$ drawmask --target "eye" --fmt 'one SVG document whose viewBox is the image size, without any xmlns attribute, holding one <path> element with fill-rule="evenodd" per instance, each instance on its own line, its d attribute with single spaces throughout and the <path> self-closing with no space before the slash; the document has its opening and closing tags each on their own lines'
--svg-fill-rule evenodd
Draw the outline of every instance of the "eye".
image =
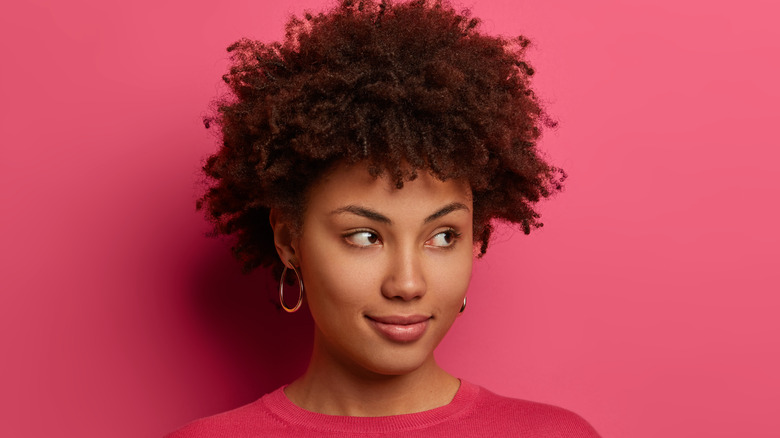
<svg viewBox="0 0 780 438">
<path fill-rule="evenodd" d="M 452 229 L 449 229 L 438 233 L 426 242 L 427 246 L 446 248 L 453 246 L 461 235 Z"/>
<path fill-rule="evenodd" d="M 348 244 L 359 247 L 367 247 L 376 245 L 381 243 L 377 234 L 370 231 L 363 230 L 350 233 L 345 235 L 344 237 Z"/>
</svg>

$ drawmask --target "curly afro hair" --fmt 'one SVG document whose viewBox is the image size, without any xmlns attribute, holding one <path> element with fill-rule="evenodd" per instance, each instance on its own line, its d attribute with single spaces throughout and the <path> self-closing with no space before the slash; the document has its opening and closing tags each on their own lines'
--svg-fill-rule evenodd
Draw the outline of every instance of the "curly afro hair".
<svg viewBox="0 0 780 438">
<path fill-rule="evenodd" d="M 542 225 L 532 205 L 562 188 L 566 173 L 544 161 L 536 147 L 542 128 L 555 125 L 544 112 L 528 81 L 534 72 L 524 58 L 529 41 L 523 36 L 511 39 L 486 35 L 479 30 L 479 20 L 440 0 L 420 0 L 403 3 L 343 0 L 329 12 L 289 19 L 284 41 L 268 44 L 243 38 L 230 46 L 231 66 L 224 78 L 231 94 L 217 101 L 214 114 L 204 119 L 205 126 L 216 125 L 221 131 L 223 146 L 203 165 L 209 187 L 197 204 L 214 224 L 214 233 L 235 236 L 233 251 L 248 271 L 260 265 L 281 267 L 273 242 L 273 234 L 268 218 L 271 207 L 277 209 L 299 225 L 306 205 L 307 188 L 337 163 L 365 163 L 373 176 L 388 175 L 399 188 L 425 170 L 439 179 L 461 179 L 469 181 L 473 196 L 474 240 L 485 254 L 494 219 L 519 224 L 525 233 Z"/>
</svg>

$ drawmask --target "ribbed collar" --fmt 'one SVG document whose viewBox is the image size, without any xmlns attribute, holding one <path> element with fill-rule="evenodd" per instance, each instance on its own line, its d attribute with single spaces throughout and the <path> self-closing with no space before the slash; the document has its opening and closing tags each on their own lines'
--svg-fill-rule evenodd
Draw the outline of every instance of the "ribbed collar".
<svg viewBox="0 0 780 438">
<path fill-rule="evenodd" d="M 377 417 L 361 417 L 326 415 L 305 410 L 293 404 L 284 393 L 284 386 L 262 397 L 260 401 L 270 412 L 278 417 L 284 422 L 290 425 L 318 431 L 363 433 L 368 432 L 384 433 L 394 431 L 400 431 L 431 426 L 446 420 L 455 415 L 467 412 L 473 405 L 480 390 L 479 386 L 461 380 L 461 384 L 456 394 L 451 402 L 444 406 L 423 412 L 391 416 Z"/>
</svg>

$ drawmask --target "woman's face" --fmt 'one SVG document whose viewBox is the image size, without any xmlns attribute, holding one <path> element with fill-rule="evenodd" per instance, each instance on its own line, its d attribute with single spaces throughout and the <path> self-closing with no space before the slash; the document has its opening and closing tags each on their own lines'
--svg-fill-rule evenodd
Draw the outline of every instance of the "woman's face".
<svg viewBox="0 0 780 438">
<path fill-rule="evenodd" d="M 337 167 L 312 187 L 300 234 L 291 245 L 301 269 L 309 308 L 316 324 L 315 353 L 317 360 L 331 360 L 348 367 L 383 375 L 407 374 L 426 364 L 433 364 L 433 351 L 451 326 L 462 305 L 471 274 L 473 255 L 472 209 L 471 190 L 466 182 L 450 180 L 443 182 L 424 172 L 398 190 L 387 177 L 372 178 L 364 165 Z"/>
</svg>

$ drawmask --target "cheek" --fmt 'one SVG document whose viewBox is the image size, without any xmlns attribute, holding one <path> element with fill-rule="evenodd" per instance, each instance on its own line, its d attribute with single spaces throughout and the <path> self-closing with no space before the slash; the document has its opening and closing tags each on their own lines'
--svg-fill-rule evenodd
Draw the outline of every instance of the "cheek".
<svg viewBox="0 0 780 438">
<path fill-rule="evenodd" d="M 438 267 L 434 270 L 435 274 L 436 288 L 448 302 L 461 302 L 468 288 L 471 277 L 473 262 L 473 258 L 470 251 L 459 255 L 460 256 L 450 258 L 444 263 L 440 263 Z"/>
<path fill-rule="evenodd" d="M 333 246 L 333 242 L 326 242 L 318 245 L 317 242 L 310 242 L 301 253 L 301 262 L 304 268 L 303 274 L 307 289 L 307 299 L 313 312 L 320 310 L 331 312 L 341 309 L 360 307 L 364 305 L 370 291 L 378 289 L 373 283 L 376 272 L 372 272 L 369 266 L 359 263 L 345 251 L 341 251 Z"/>
</svg>

